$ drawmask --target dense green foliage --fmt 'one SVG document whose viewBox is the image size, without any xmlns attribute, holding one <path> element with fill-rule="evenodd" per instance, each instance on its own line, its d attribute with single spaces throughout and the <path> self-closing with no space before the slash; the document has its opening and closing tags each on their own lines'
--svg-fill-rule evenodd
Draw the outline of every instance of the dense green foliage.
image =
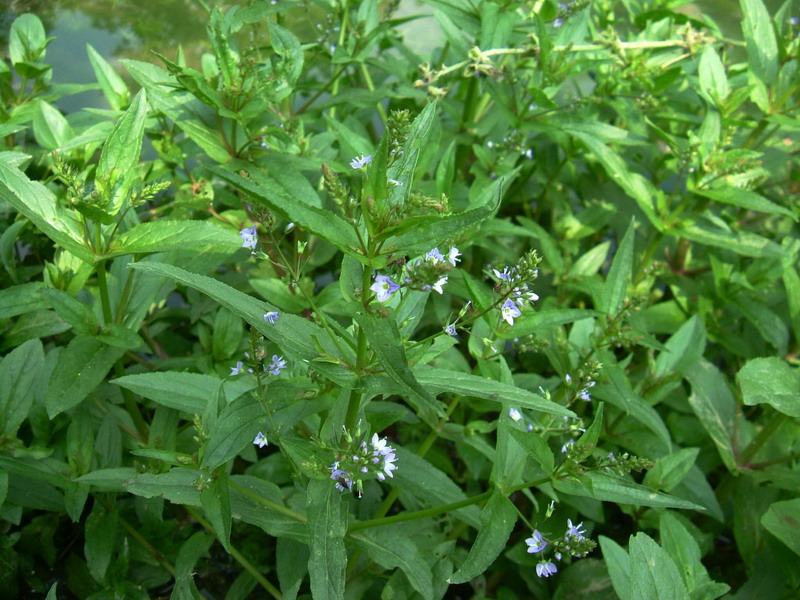
<svg viewBox="0 0 800 600">
<path fill-rule="evenodd" d="M 12 23 L 0 72 L 0 336 L 0 586 L 5 598 L 340 598 L 781 599 L 800 595 L 800 419 L 798 234 L 799 27 L 788 3 L 771 17 L 760 0 L 741 0 L 743 40 L 726 39 L 710 18 L 678 11 L 682 0 L 534 0 L 428 0 L 441 33 L 436 49 L 421 57 L 400 33 L 435 26 L 431 18 L 393 17 L 398 2 L 253 0 L 247 6 L 208 10 L 208 52 L 193 66 L 181 50 L 148 62 L 122 61 L 130 84 L 89 44 L 86 50 L 97 84 L 53 84 L 46 30 L 37 16 L 24 13 Z M 101 89 L 108 106 L 62 114 L 58 99 L 89 89 Z"/>
</svg>

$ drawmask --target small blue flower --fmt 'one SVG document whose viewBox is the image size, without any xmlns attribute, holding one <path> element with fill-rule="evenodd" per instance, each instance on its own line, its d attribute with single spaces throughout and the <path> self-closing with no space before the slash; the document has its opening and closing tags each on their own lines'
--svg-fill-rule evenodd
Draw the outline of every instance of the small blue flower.
<svg viewBox="0 0 800 600">
<path fill-rule="evenodd" d="M 259 431 L 252 444 L 259 446 L 257 447 L 262 448 L 268 445 L 268 441 L 266 436 L 261 432 Z"/>
<path fill-rule="evenodd" d="M 581 540 L 585 539 L 584 534 L 587 532 L 583 528 L 583 521 L 577 525 L 573 525 L 571 519 L 568 519 L 568 528 L 565 537 L 572 537 Z"/>
<path fill-rule="evenodd" d="M 330 466 L 331 474 L 330 478 L 336 482 L 335 485 L 336 489 L 341 492 L 352 491 L 353 482 L 350 474 L 346 471 L 339 469 L 339 462 L 337 461 Z"/>
<path fill-rule="evenodd" d="M 275 325 L 279 318 L 279 313 L 276 311 L 272 311 L 267 313 L 263 317 L 264 321 L 269 323 L 271 325 Z"/>
<path fill-rule="evenodd" d="M 230 376 L 235 376 L 240 374 L 243 368 L 243 362 L 238 360 L 235 367 L 231 367 L 230 366 L 231 370 Z"/>
<path fill-rule="evenodd" d="M 501 309 L 501 314 L 504 320 L 506 320 L 510 325 L 514 325 L 514 319 L 521 315 L 521 311 L 517 307 L 513 300 L 507 299 L 503 305 Z"/>
<path fill-rule="evenodd" d="M 382 275 L 376 275 L 374 284 L 370 288 L 377 296 L 378 302 L 384 302 L 388 300 L 394 292 L 398 290 L 400 286 L 392 281 L 388 276 Z"/>
<path fill-rule="evenodd" d="M 557 572 L 557 568 L 554 563 L 550 562 L 544 562 L 544 561 L 537 564 L 536 569 L 537 576 L 541 578 L 544 577 L 549 577 Z"/>
<path fill-rule="evenodd" d="M 439 263 L 444 261 L 444 258 L 438 248 L 434 248 L 428 252 L 425 257 L 427 260 L 431 261 L 435 264 Z"/>
<path fill-rule="evenodd" d="M 258 240 L 258 237 L 256 231 L 256 226 L 251 226 L 253 227 L 243 229 L 239 233 L 241 238 L 243 242 L 242 247 L 251 249 L 255 251 Z"/>
<path fill-rule="evenodd" d="M 513 421 L 517 422 L 521 420 L 522 420 L 523 416 L 522 415 L 518 409 L 512 407 L 512 408 L 509 409 L 509 416 Z"/>
<path fill-rule="evenodd" d="M 456 327 L 454 323 L 452 324 L 448 324 L 448 325 L 444 327 L 444 331 L 449 335 L 455 337 L 456 337 Z"/>
<path fill-rule="evenodd" d="M 284 360 L 282 356 L 273 355 L 272 362 L 269 367 L 269 373 L 276 376 L 281 373 L 281 370 L 285 368 L 287 364 L 287 360 Z"/>
<path fill-rule="evenodd" d="M 525 542 L 529 546 L 527 552 L 530 553 L 537 553 L 543 551 L 547 546 L 547 542 L 543 538 L 541 534 L 538 530 L 534 530 L 532 537 L 526 539 Z"/>
<path fill-rule="evenodd" d="M 366 155 L 362 154 L 362 155 L 354 157 L 349 164 L 354 169 L 360 169 L 364 167 L 369 164 L 372 160 L 372 155 Z"/>
<path fill-rule="evenodd" d="M 437 282 L 433 284 L 432 288 L 437 292 L 440 294 L 443 294 L 443 286 L 447 284 L 448 280 L 448 276 L 445 276 L 440 278 Z"/>
</svg>

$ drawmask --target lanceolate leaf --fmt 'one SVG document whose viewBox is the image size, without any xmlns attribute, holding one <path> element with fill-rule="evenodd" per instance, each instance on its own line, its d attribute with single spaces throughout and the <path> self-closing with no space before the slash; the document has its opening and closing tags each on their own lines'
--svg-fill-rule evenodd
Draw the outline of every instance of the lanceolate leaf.
<svg viewBox="0 0 800 600">
<path fill-rule="evenodd" d="M 32 181 L 21 171 L 5 160 L 0 153 L 0 198 L 10 204 L 34 223 L 38 229 L 44 233 L 60 246 L 87 262 L 92 262 L 94 253 L 83 243 L 76 214 L 60 207 L 54 194 L 40 183 Z"/>
<path fill-rule="evenodd" d="M 510 500 L 500 490 L 495 490 L 481 513 L 481 520 L 482 526 L 467 559 L 457 572 L 450 577 L 449 582 L 453 584 L 465 583 L 484 572 L 496 559 L 504 549 L 517 518 L 516 511 Z"/>
<path fill-rule="evenodd" d="M 44 359 L 44 354 L 41 342 L 37 338 L 26 342 L 5 356 L 0 364 L 0 433 L 13 437 L 22 423 L 28 416 L 29 410 L 34 400 L 36 383 L 41 375 Z"/>
<path fill-rule="evenodd" d="M 416 545 L 406 537 L 387 530 L 380 529 L 375 531 L 366 531 L 349 535 L 349 539 L 376 563 L 387 569 L 398 568 L 402 570 L 412 587 L 424 598 L 433 597 L 433 576 L 429 565 L 424 559 Z"/>
<path fill-rule="evenodd" d="M 344 536 L 347 528 L 348 506 L 343 500 L 342 494 L 334 487 L 329 479 L 309 481 L 307 492 L 309 543 L 311 554 L 308 564 L 312 595 L 317 600 L 339 600 L 344 597 L 345 583 L 345 571 L 347 564 L 347 554 L 344 543 Z"/>
<path fill-rule="evenodd" d="M 620 310 L 627 293 L 627 288 L 631 281 L 633 265 L 634 237 L 635 223 L 632 219 L 621 242 L 613 261 L 602 292 L 600 310 L 610 314 L 615 314 Z"/>
<path fill-rule="evenodd" d="M 397 393 L 407 398 L 408 402 L 431 424 L 435 423 L 435 417 L 445 417 L 444 410 L 439 402 L 417 381 L 408 364 L 393 313 L 386 318 L 382 318 L 372 312 L 365 315 L 355 315 L 359 325 L 363 328 L 372 349 L 376 354 L 381 365 L 392 380 L 399 386 Z"/>
<path fill-rule="evenodd" d="M 116 237 L 110 250 L 102 256 L 106 258 L 129 254 L 136 254 L 157 252 L 211 245 L 230 248 L 231 252 L 241 246 L 241 240 L 236 232 L 210 223 L 198 221 L 185 221 L 159 220 L 140 224 Z"/>
</svg>

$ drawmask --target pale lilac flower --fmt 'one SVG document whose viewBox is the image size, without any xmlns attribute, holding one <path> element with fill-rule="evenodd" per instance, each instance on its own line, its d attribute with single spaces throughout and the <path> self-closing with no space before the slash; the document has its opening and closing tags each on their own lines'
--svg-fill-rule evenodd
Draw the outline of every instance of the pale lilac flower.
<svg viewBox="0 0 800 600">
<path fill-rule="evenodd" d="M 234 376 L 238 375 L 242 372 L 243 366 L 243 362 L 238 360 L 235 367 L 230 367 L 231 371 L 230 376 Z"/>
<path fill-rule="evenodd" d="M 448 324 L 448 325 L 444 327 L 444 331 L 449 335 L 455 337 L 456 337 L 456 328 L 455 324 Z"/>
<path fill-rule="evenodd" d="M 520 153 L 528 159 L 533 159 L 534 155 L 532 148 L 528 148 L 528 149 Z"/>
<path fill-rule="evenodd" d="M 523 416 L 522 415 L 518 409 L 512 407 L 512 408 L 509 409 L 509 416 L 513 421 L 517 422 L 521 420 L 522 420 Z"/>
<path fill-rule="evenodd" d="M 541 534 L 538 530 L 534 530 L 532 537 L 526 539 L 525 541 L 528 546 L 527 553 L 536 553 L 540 552 L 546 548 L 547 542 L 543 538 Z"/>
<path fill-rule="evenodd" d="M 382 275 L 376 275 L 374 284 L 370 288 L 377 296 L 378 302 L 384 302 L 388 300 L 392 294 L 400 288 L 400 286 L 392 281 L 388 276 Z"/>
<path fill-rule="evenodd" d="M 553 21 L 553 24 L 554 28 L 560 28 L 563 24 L 563 18 L 559 17 Z"/>
<path fill-rule="evenodd" d="M 273 355 L 272 362 L 269 367 L 269 373 L 276 376 L 280 374 L 281 370 L 285 368 L 287 364 L 287 360 L 284 360 L 282 356 Z"/>
<path fill-rule="evenodd" d="M 563 446 L 562 444 L 561 453 L 563 454 L 567 453 L 569 446 L 570 446 L 575 443 L 573 439 L 567 441 Z"/>
<path fill-rule="evenodd" d="M 397 466 L 394 464 L 396 460 L 396 455 L 392 452 L 384 456 L 384 460 L 383 471 L 387 477 L 393 478 L 392 471 L 397 469 Z"/>
<path fill-rule="evenodd" d="M 582 529 L 583 525 L 583 521 L 577 525 L 573 525 L 571 519 L 568 519 L 568 528 L 565 537 L 573 537 L 579 540 L 585 539 L 584 534 L 586 533 L 585 529 Z"/>
<path fill-rule="evenodd" d="M 389 178 L 387 182 L 391 184 L 395 187 L 402 185 L 403 184 L 399 181 L 395 179 Z"/>
<path fill-rule="evenodd" d="M 384 456 L 394 451 L 390 446 L 387 446 L 387 438 L 379 438 L 378 434 L 374 433 L 371 440 L 372 447 L 375 454 Z"/>
<path fill-rule="evenodd" d="M 257 447 L 262 448 L 268 445 L 268 441 L 266 436 L 261 432 L 259 431 L 252 444 L 259 446 Z"/>
<path fill-rule="evenodd" d="M 336 489 L 341 492 L 352 491 L 353 482 L 350 474 L 346 471 L 339 469 L 339 462 L 337 461 L 330 466 L 331 474 L 330 478 L 336 482 L 335 485 Z"/>
<path fill-rule="evenodd" d="M 509 273 L 509 271 L 508 267 L 505 267 L 502 273 L 497 270 L 498 269 L 493 269 L 494 276 L 501 280 L 507 281 L 511 279 L 511 273 Z"/>
<path fill-rule="evenodd" d="M 507 321 L 510 325 L 514 325 L 514 319 L 521 315 L 521 311 L 517 307 L 513 300 L 507 299 L 503 305 L 501 309 L 501 314 L 503 319 Z"/>
<path fill-rule="evenodd" d="M 267 313 L 263 317 L 264 321 L 269 323 L 271 325 L 275 325 L 279 318 L 279 313 L 276 311 L 272 311 Z"/>
<path fill-rule="evenodd" d="M 557 572 L 557 568 L 554 563 L 550 562 L 543 562 L 538 563 L 536 567 L 536 572 L 538 577 L 549 577 Z"/>
<path fill-rule="evenodd" d="M 367 155 L 363 154 L 355 157 L 350 161 L 350 166 L 354 169 L 360 169 L 364 167 L 369 164 L 372 160 L 372 155 Z"/>
<path fill-rule="evenodd" d="M 256 226 L 251 226 L 253 227 L 243 229 L 239 233 L 241 238 L 243 242 L 242 247 L 251 249 L 255 251 L 258 240 L 258 237 L 256 231 Z"/>
<path fill-rule="evenodd" d="M 528 285 L 523 285 L 517 287 L 512 290 L 512 294 L 515 301 L 520 307 L 524 307 L 525 301 L 532 303 L 539 300 L 539 296 L 533 292 L 529 290 Z"/>
<path fill-rule="evenodd" d="M 455 267 L 457 263 L 462 259 L 458 258 L 462 255 L 457 247 L 451 247 L 448 254 L 448 262 Z"/>
<path fill-rule="evenodd" d="M 291 232 L 295 227 L 296 226 L 294 222 L 290 222 L 286 227 L 284 231 L 285 234 L 287 234 Z"/>
<path fill-rule="evenodd" d="M 591 397 L 588 391 L 588 389 L 584 388 L 579 394 L 579 398 L 584 401 L 587 402 L 591 401 Z"/>
<path fill-rule="evenodd" d="M 565 375 L 565 380 L 567 384 L 571 384 L 572 380 L 571 376 L 569 373 Z"/>
<path fill-rule="evenodd" d="M 534 430 L 534 426 L 532 424 L 528 424 L 526 428 L 527 432 L 532 432 Z"/>
<path fill-rule="evenodd" d="M 434 248 L 428 252 L 425 257 L 426 259 L 431 261 L 435 264 L 439 263 L 444 261 L 444 258 L 438 248 Z"/>
<path fill-rule="evenodd" d="M 440 294 L 443 294 L 443 286 L 448 283 L 448 278 L 449 277 L 445 276 L 441 278 L 438 281 L 432 285 L 433 289 L 434 290 Z"/>
</svg>

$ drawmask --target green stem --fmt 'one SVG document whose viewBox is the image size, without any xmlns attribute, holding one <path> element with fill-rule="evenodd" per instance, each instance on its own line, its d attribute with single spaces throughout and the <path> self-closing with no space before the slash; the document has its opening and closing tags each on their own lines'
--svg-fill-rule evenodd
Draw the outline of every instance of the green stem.
<svg viewBox="0 0 800 600">
<path fill-rule="evenodd" d="M 354 388 L 351 391 L 345 421 L 345 425 L 346 429 L 351 430 L 355 427 L 358 417 L 362 395 L 360 389 Z M 363 373 L 367 363 L 367 355 L 368 351 L 366 334 L 363 329 L 359 326 L 357 342 L 356 375 L 360 377 Z M 368 306 L 371 296 L 369 292 L 371 276 L 370 269 L 364 267 L 362 281 L 362 300 L 365 312 L 368 310 Z"/>
<path fill-rule="evenodd" d="M 772 436 L 790 417 L 782 413 L 776 413 L 768 423 L 750 443 L 741 454 L 738 461 L 741 466 L 748 466 L 749 462 Z"/>
<path fill-rule="evenodd" d="M 139 543 L 150 553 L 167 572 L 174 577 L 176 572 L 172 564 L 164 557 L 160 551 L 156 548 L 134 527 L 123 518 L 119 517 L 121 523 L 131 537 L 135 539 Z"/>
<path fill-rule="evenodd" d="M 228 479 L 228 486 L 236 490 L 273 511 L 277 512 L 295 520 L 303 523 L 307 522 L 307 517 L 284 506 L 273 502 L 247 489 Z"/>
<path fill-rule="evenodd" d="M 276 600 L 280 600 L 282 596 L 281 592 L 264 577 L 233 545 L 229 542 L 228 546 L 231 554 L 238 563 Z M 213 527 L 204 519 L 192 507 L 185 505 L 186 510 L 192 517 L 196 521 L 204 527 L 209 533 L 214 534 Z"/>
<path fill-rule="evenodd" d="M 488 499 L 492 494 L 494 490 L 490 489 L 483 493 L 457 502 L 416 511 L 406 512 L 388 517 L 382 517 L 355 523 L 348 528 L 348 533 L 354 533 L 360 530 L 403 522 L 425 518 L 442 514 L 478 503 Z"/>
<path fill-rule="evenodd" d="M 131 295 L 133 281 L 135 273 L 133 269 L 129 269 L 125 284 L 119 301 L 116 313 L 115 321 L 117 324 L 121 324 Z"/>
<path fill-rule="evenodd" d="M 113 320 L 108 290 L 108 286 L 105 268 L 106 261 L 102 261 L 97 264 L 96 271 L 98 280 L 98 284 L 104 321 L 106 325 L 111 324 Z"/>
</svg>

